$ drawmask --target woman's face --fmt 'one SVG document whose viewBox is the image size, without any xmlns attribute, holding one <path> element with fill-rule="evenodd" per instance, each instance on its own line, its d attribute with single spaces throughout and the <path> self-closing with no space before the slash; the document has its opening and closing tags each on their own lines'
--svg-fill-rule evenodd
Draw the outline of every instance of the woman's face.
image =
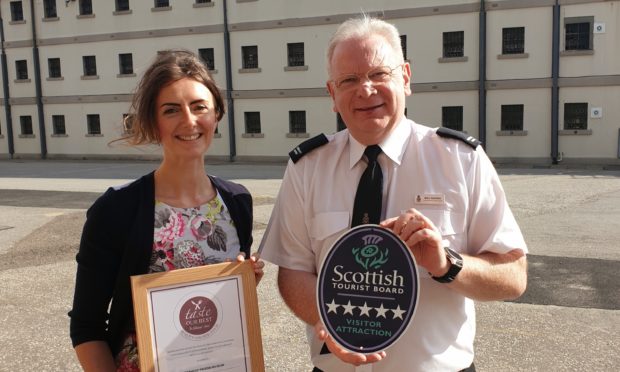
<svg viewBox="0 0 620 372">
<path fill-rule="evenodd" d="M 217 124 L 217 117 L 215 109 L 213 96 L 205 85 L 195 80 L 188 78 L 184 78 L 167 85 L 160 91 L 156 101 L 156 117 L 158 130 L 165 157 L 169 159 L 174 158 L 202 158 L 210 146 Z"/>
</svg>

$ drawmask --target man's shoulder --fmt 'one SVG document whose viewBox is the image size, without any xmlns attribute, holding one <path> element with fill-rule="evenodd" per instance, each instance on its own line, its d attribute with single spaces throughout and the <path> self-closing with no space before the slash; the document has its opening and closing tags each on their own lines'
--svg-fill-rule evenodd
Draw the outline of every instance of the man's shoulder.
<svg viewBox="0 0 620 372">
<path fill-rule="evenodd" d="M 296 163 L 305 156 L 314 151 L 318 149 L 323 147 L 333 141 L 335 135 L 326 135 L 323 133 L 320 134 L 302 142 L 291 151 L 289 152 L 289 156 L 293 163 Z"/>
<path fill-rule="evenodd" d="M 462 142 L 466 144 L 475 150 L 482 142 L 474 137 L 462 132 L 444 127 L 438 127 L 435 132 L 441 138 L 457 140 Z"/>
</svg>

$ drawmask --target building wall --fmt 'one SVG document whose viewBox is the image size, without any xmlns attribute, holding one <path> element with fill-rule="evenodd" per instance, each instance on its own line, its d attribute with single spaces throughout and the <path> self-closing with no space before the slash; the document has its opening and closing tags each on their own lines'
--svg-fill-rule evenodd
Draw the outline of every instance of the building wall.
<svg viewBox="0 0 620 372">
<path fill-rule="evenodd" d="M 169 8 L 153 9 L 153 2 L 132 0 L 129 12 L 114 12 L 114 2 L 93 2 L 93 16 L 78 16 L 78 1 L 57 0 L 57 18 L 43 19 L 43 0 L 35 0 L 36 49 L 39 54 L 43 118 L 47 157 L 156 157 L 161 155 L 158 146 L 135 149 L 113 141 L 123 135 L 121 123 L 123 114 L 128 112 L 133 89 L 158 50 L 173 48 L 214 48 L 215 69 L 212 74 L 224 94 L 228 91 L 233 99 L 233 112 L 222 119 L 209 153 L 210 157 L 229 158 L 233 153 L 237 158 L 250 160 L 285 159 L 288 151 L 306 138 L 336 131 L 336 116 L 325 87 L 327 81 L 325 51 L 329 38 L 340 22 L 363 11 L 393 22 L 406 38 L 407 59 L 412 65 L 412 96 L 407 98 L 407 116 L 416 121 L 434 127 L 441 125 L 443 106 L 463 106 L 463 131 L 479 137 L 480 2 L 469 0 L 428 0 L 413 2 L 406 0 L 315 1 L 261 0 L 251 1 L 227 0 L 230 53 L 231 81 L 227 83 L 224 36 L 224 0 L 202 5 L 189 1 L 172 1 Z M 550 162 L 553 137 L 551 116 L 553 0 L 500 0 L 486 2 L 486 109 L 486 150 L 496 161 Z M 620 116 L 620 1 L 560 0 L 559 125 L 558 145 L 560 158 L 564 161 L 618 163 L 618 141 Z M 41 157 L 41 133 L 39 123 L 30 0 L 22 2 L 24 22 L 10 22 L 10 1 L 0 2 L 12 122 L 14 154 L 10 154 L 5 103 L 0 99 L 0 157 Z M 593 51 L 565 52 L 564 34 L 565 19 L 586 18 L 605 29 L 592 35 Z M 588 104 L 588 129 L 576 132 L 563 130 L 563 103 L 584 102 Z M 501 132 L 501 105 L 524 104 L 523 132 L 509 133 Z M 502 28 L 525 27 L 525 49 L 522 55 L 502 55 Z M 443 32 L 464 31 L 464 58 L 442 59 Z M 287 69 L 287 43 L 304 42 L 304 66 Z M 290 110 L 306 110 L 306 133 L 289 134 L 289 114 Z M 242 46 L 258 46 L 259 69 L 242 69 Z M 258 135 L 245 134 L 244 112 L 260 111 L 262 132 Z M 96 55 L 98 79 L 84 79 L 82 58 L 86 55 Z M 100 114 L 102 135 L 86 136 L 86 118 L 88 114 Z M 133 74 L 119 75 L 119 53 L 133 53 Z M 67 136 L 54 136 L 52 130 L 52 115 L 65 115 Z M 62 78 L 49 79 L 48 58 L 61 58 Z M 29 80 L 16 82 L 15 60 L 27 60 Z M 32 116 L 33 136 L 21 136 L 19 118 L 22 114 Z M 591 117 L 593 108 L 603 112 L 599 117 Z M 234 148 L 230 140 L 233 128 Z"/>
</svg>

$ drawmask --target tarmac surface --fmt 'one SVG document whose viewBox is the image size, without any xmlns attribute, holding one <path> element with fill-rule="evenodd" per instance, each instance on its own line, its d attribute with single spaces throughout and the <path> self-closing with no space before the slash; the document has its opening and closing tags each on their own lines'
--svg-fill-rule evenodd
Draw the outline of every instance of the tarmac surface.
<svg viewBox="0 0 620 372">
<path fill-rule="evenodd" d="M 529 248 L 529 283 L 525 295 L 515 302 L 481 302 L 476 305 L 478 313 L 475 363 L 478 371 L 615 371 L 620 369 L 620 193 L 620 170 L 542 168 L 498 168 L 512 209 L 522 229 Z M 86 209 L 107 187 L 126 183 L 156 168 L 156 162 L 50 161 L 0 160 L 0 358 L 0 371 L 80 371 L 69 338 L 67 313 L 71 306 L 75 272 L 75 258 Z M 275 284 L 276 267 L 268 263 L 265 276 L 258 289 L 264 354 L 267 371 L 311 371 L 303 326 L 283 304 Z M 284 164 L 218 163 L 206 165 L 207 172 L 245 184 L 253 194 L 255 202 L 255 250 L 262 237 L 284 172 Z"/>
</svg>

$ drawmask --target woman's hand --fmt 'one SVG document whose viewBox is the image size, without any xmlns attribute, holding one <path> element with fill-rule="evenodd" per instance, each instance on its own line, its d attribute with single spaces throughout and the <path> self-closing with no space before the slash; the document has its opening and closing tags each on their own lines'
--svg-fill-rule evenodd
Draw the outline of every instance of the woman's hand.
<svg viewBox="0 0 620 372">
<path fill-rule="evenodd" d="M 264 274 L 263 270 L 265 265 L 264 261 L 260 260 L 259 254 L 257 253 L 253 253 L 250 257 L 250 262 L 251 260 L 252 264 L 254 270 L 256 282 L 256 285 L 258 285 Z M 245 261 L 245 253 L 241 252 L 237 257 L 237 262 L 241 262 Z"/>
</svg>

